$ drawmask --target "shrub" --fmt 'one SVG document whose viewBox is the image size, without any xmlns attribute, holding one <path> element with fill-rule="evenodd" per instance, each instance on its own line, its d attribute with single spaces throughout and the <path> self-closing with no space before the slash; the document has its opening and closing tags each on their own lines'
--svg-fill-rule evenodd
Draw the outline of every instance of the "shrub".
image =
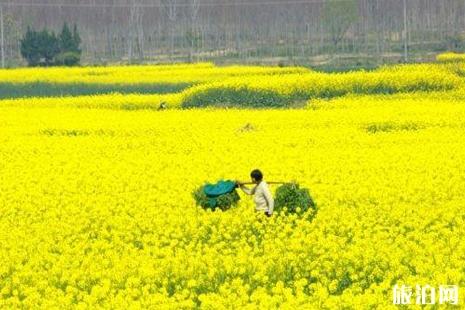
<svg viewBox="0 0 465 310">
<path fill-rule="evenodd" d="M 276 108 L 285 107 L 289 105 L 290 100 L 284 96 L 273 90 L 259 89 L 251 89 L 246 86 L 237 87 L 226 85 L 223 86 L 213 85 L 208 89 L 203 88 L 201 91 L 195 92 L 194 89 L 184 98 L 182 105 L 183 108 L 191 108 L 211 106 L 224 107 L 243 107 L 266 108 L 272 107 Z"/>
<path fill-rule="evenodd" d="M 316 211 L 316 205 L 313 200 L 307 188 L 300 188 L 299 184 L 294 182 L 295 183 L 287 183 L 281 186 L 276 189 L 275 198 L 274 212 L 284 211 L 285 214 L 293 213 L 302 214 L 310 210 Z"/>
<path fill-rule="evenodd" d="M 378 123 L 371 123 L 367 125 L 365 129 L 367 132 L 372 134 L 380 132 L 405 131 L 416 131 L 424 128 L 425 126 L 424 125 L 411 122 L 399 123 L 398 124 L 391 122 L 380 122 Z"/>
<path fill-rule="evenodd" d="M 199 187 L 193 192 L 193 196 L 196 202 L 196 204 L 207 210 L 207 209 L 216 210 L 217 207 L 223 211 L 230 209 L 233 206 L 237 204 L 237 202 L 241 199 L 235 188 L 232 192 L 221 195 L 215 198 L 211 198 L 206 195 L 204 191 L 205 185 Z"/>
<path fill-rule="evenodd" d="M 74 66 L 79 64 L 80 60 L 80 54 L 75 52 L 65 52 L 58 54 L 56 57 L 55 64 L 59 65 L 70 66 Z"/>
</svg>

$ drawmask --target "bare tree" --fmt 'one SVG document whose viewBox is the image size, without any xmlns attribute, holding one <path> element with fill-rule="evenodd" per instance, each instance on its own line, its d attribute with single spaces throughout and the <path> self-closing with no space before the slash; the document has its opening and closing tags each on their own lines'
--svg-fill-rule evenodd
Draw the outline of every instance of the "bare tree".
<svg viewBox="0 0 465 310">
<path fill-rule="evenodd" d="M 107 58 L 115 60 L 125 58 L 142 61 L 179 61 L 217 60 L 249 62 L 276 61 L 316 63 L 331 50 L 335 54 L 350 54 L 355 59 L 369 56 L 379 62 L 405 60 L 414 61 L 416 57 L 432 57 L 430 51 L 452 49 L 465 52 L 465 0 L 342 0 L 307 1 L 295 0 L 276 1 L 256 0 L 241 1 L 233 0 L 52 0 L 31 1 L 2 0 L 3 20 L 0 13 L 0 26 L 3 30 L 2 52 L 4 65 L 22 64 L 19 50 L 19 40 L 29 26 L 39 30 L 45 27 L 58 32 L 64 21 L 76 23 L 82 38 L 83 60 L 96 63 Z"/>
<path fill-rule="evenodd" d="M 169 22 L 169 27 L 168 25 L 170 36 L 170 58 L 172 58 L 174 51 L 174 45 L 176 25 L 177 13 L 178 4 L 177 0 L 162 0 L 162 3 L 167 15 Z"/>
<path fill-rule="evenodd" d="M 1 49 L 1 62 L 2 68 L 5 68 L 5 48 L 4 29 L 4 22 L 3 5 L 0 4 L 0 31 Z"/>
<path fill-rule="evenodd" d="M 197 25 L 197 20 L 199 12 L 200 6 L 200 0 L 188 0 L 189 8 L 190 25 L 190 29 L 188 33 L 189 48 L 189 61 L 192 62 L 193 60 L 194 49 L 196 48 L 198 43 L 199 37 Z"/>
<path fill-rule="evenodd" d="M 407 10 L 407 1 L 405 0 L 403 0 L 403 22 L 404 28 L 403 32 L 404 46 L 404 61 L 407 62 L 408 60 L 408 29 Z"/>
<path fill-rule="evenodd" d="M 127 41 L 128 45 L 128 58 L 129 62 L 132 62 L 133 58 L 134 42 L 136 22 L 137 6 L 137 0 L 131 0 L 131 4 L 129 10 L 129 17 Z"/>
<path fill-rule="evenodd" d="M 139 61 L 143 61 L 144 57 L 144 37 L 143 20 L 143 16 L 144 16 L 142 8 L 139 6 L 137 9 L 136 17 L 137 33 L 138 53 L 139 57 Z"/>
<path fill-rule="evenodd" d="M 337 0 L 330 0 L 325 3 L 323 14 L 323 21 L 327 28 L 329 32 L 333 46 L 336 50 L 338 45 L 352 25 L 357 21 L 358 17 L 358 9 L 356 1 L 346 1 L 342 2 Z"/>
</svg>

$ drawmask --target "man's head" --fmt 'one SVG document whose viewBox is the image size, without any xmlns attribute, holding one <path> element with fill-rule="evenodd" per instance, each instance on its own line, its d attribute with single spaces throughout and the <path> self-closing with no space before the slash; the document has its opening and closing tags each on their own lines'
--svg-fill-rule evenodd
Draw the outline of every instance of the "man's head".
<svg viewBox="0 0 465 310">
<path fill-rule="evenodd" d="M 250 175 L 253 182 L 258 184 L 263 178 L 263 175 L 261 171 L 257 169 L 256 169 L 252 171 Z"/>
</svg>

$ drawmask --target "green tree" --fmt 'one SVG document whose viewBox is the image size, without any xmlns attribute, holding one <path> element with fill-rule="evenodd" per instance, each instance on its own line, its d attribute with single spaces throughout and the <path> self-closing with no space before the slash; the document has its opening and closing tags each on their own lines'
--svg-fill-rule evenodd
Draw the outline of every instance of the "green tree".
<svg viewBox="0 0 465 310">
<path fill-rule="evenodd" d="M 56 58 L 56 65 L 63 65 L 70 66 L 77 65 L 80 61 L 81 53 L 81 49 L 79 48 L 81 41 L 77 28 L 76 23 L 74 26 L 73 31 L 71 31 L 67 23 L 65 23 L 59 36 L 59 41 L 60 51 Z"/>
<path fill-rule="evenodd" d="M 20 41 L 20 51 L 23 58 L 25 58 L 29 66 L 37 66 L 40 61 L 40 56 L 39 49 L 40 47 L 38 33 L 34 31 L 28 26 L 26 33 Z"/>
<path fill-rule="evenodd" d="M 60 52 L 59 42 L 58 38 L 54 32 L 49 32 L 45 29 L 39 33 L 39 44 L 40 48 L 39 49 L 40 53 L 39 53 L 43 61 L 43 65 L 50 66 L 54 64 L 55 58 Z"/>
<path fill-rule="evenodd" d="M 21 55 L 25 58 L 29 66 L 33 66 L 42 65 L 49 66 L 54 64 L 54 60 L 57 54 L 60 52 L 58 39 L 54 32 L 49 32 L 45 29 L 39 32 L 32 30 L 29 26 L 26 33 L 20 43 Z"/>
<path fill-rule="evenodd" d="M 73 51 L 74 43 L 73 39 L 73 35 L 67 23 L 65 22 L 63 26 L 62 30 L 59 36 L 60 53 L 61 52 L 68 52 Z"/>
<path fill-rule="evenodd" d="M 80 56 L 82 52 L 80 48 L 81 40 L 80 36 L 77 29 L 77 25 L 75 24 L 74 23 L 73 34 L 73 39 L 74 47 L 73 45 L 74 51 L 74 52 L 78 53 Z"/>
</svg>

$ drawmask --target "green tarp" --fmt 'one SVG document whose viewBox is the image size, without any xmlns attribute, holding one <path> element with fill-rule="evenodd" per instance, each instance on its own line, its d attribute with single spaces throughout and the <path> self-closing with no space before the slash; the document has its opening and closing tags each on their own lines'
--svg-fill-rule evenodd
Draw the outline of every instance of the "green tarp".
<svg viewBox="0 0 465 310">
<path fill-rule="evenodd" d="M 226 180 L 221 180 L 214 184 L 206 184 L 204 187 L 204 193 L 209 197 L 215 197 L 232 192 L 234 189 L 236 185 L 234 181 Z"/>
<path fill-rule="evenodd" d="M 221 180 L 214 184 L 206 184 L 203 189 L 205 194 L 208 198 L 208 202 L 211 208 L 215 208 L 217 203 L 216 198 L 222 195 L 227 194 L 233 192 L 236 186 L 236 182 L 229 180 Z"/>
</svg>

